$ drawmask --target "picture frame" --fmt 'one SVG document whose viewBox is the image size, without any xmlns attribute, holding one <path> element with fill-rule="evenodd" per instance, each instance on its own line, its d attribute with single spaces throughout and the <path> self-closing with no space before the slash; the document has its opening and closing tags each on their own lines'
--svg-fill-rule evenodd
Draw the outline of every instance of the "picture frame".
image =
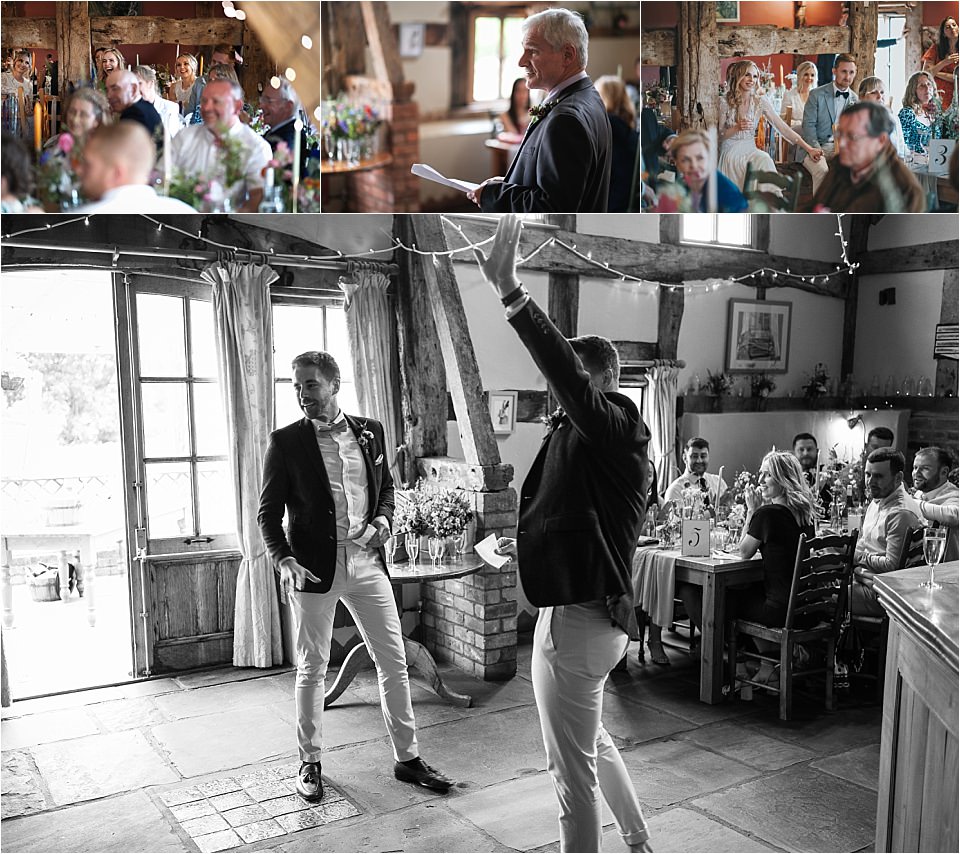
<svg viewBox="0 0 960 854">
<path fill-rule="evenodd" d="M 399 53 L 402 58 L 416 58 L 422 55 L 425 42 L 425 23 L 399 23 Z"/>
<path fill-rule="evenodd" d="M 740 4 L 739 0 L 719 0 L 716 4 L 717 10 L 717 22 L 740 22 Z"/>
<path fill-rule="evenodd" d="M 958 351 L 958 324 L 954 323 L 952 324 L 937 324 L 935 332 L 934 359 L 948 359 L 957 360 L 960 355 Z"/>
<path fill-rule="evenodd" d="M 490 391 L 488 397 L 488 402 L 490 415 L 493 426 L 493 430 L 496 435 L 508 435 L 514 432 L 516 425 L 516 413 L 518 397 L 518 391 Z"/>
<path fill-rule="evenodd" d="M 752 300 L 733 298 L 728 301 L 728 319 L 725 358 L 725 370 L 731 373 L 786 373 L 788 369 L 792 307 L 792 302 Z"/>
</svg>

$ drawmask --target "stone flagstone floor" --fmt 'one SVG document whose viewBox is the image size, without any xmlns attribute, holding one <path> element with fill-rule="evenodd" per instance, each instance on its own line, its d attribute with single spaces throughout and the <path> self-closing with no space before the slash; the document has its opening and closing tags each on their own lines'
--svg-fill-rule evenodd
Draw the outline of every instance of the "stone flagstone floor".
<svg viewBox="0 0 960 854">
<path fill-rule="evenodd" d="M 545 763 L 530 679 L 530 646 L 521 646 L 518 676 L 506 683 L 480 683 L 448 668 L 443 674 L 452 688 L 474 695 L 474 709 L 454 708 L 414 681 L 413 696 L 423 758 L 458 781 L 446 797 L 395 780 L 373 671 L 364 672 L 325 715 L 324 802 L 311 807 L 291 793 L 297 765 L 294 741 L 293 674 L 288 671 L 257 672 L 228 668 L 22 702 L 2 711 L 2 832 L 4 852 L 255 851 L 557 851 L 558 837 L 556 800 Z M 778 722 L 775 698 L 759 694 L 750 702 L 735 698 L 715 707 L 698 702 L 694 664 L 684 653 L 669 649 L 672 667 L 639 666 L 632 646 L 628 671 L 611 675 L 605 695 L 604 723 L 619 745 L 651 828 L 656 851 L 871 851 L 873 847 L 881 710 L 869 701 L 844 698 L 838 711 L 829 715 L 817 704 L 800 704 L 794 722 Z M 606 809 L 604 851 L 626 850 Z"/>
</svg>

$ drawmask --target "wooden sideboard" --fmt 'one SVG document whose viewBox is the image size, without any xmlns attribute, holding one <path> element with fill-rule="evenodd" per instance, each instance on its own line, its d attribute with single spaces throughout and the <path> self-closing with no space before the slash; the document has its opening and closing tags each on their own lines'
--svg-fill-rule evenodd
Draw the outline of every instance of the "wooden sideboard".
<svg viewBox="0 0 960 854">
<path fill-rule="evenodd" d="M 918 586 L 928 573 L 928 567 L 913 568 L 877 576 L 875 589 L 890 618 L 883 708 L 875 852 L 903 851 L 958 852 L 958 844 L 958 593 L 958 561 L 937 567 L 936 580 L 943 588 L 933 591 Z"/>
</svg>

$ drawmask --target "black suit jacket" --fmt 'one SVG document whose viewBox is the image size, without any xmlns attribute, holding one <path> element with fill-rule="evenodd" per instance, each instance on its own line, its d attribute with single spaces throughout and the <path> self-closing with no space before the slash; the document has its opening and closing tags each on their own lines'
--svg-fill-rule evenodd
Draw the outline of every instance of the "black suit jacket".
<svg viewBox="0 0 960 854">
<path fill-rule="evenodd" d="M 312 422 L 305 418 L 271 433 L 265 457 L 258 520 L 262 537 L 276 566 L 282 558 L 291 556 L 322 580 L 320 584 L 306 581 L 305 592 L 327 593 L 333 582 L 337 562 L 336 511 L 328 477 Z M 368 482 L 369 512 L 367 523 L 380 514 L 392 522 L 394 506 L 394 486 L 384 451 L 384 434 L 382 425 L 375 420 L 345 416 L 348 424 L 361 446 Z M 288 513 L 288 527 L 285 533 L 282 522 L 285 508 Z"/>
<path fill-rule="evenodd" d="M 123 110 L 119 115 L 119 119 L 137 122 L 144 126 L 153 139 L 157 139 L 159 127 L 159 138 L 162 142 L 163 137 L 161 116 L 153 105 L 141 98 Z"/>
<path fill-rule="evenodd" d="M 542 118 L 529 126 L 517 154 L 502 183 L 487 185 L 480 196 L 480 208 L 486 212 L 607 212 L 611 163 L 611 130 L 603 103 L 590 78 L 583 78 L 560 93 L 558 103 Z"/>
<path fill-rule="evenodd" d="M 632 560 L 643 520 L 649 479 L 647 452 L 649 433 L 634 402 L 620 392 L 601 392 L 593 385 L 572 348 L 541 309 L 532 300 L 510 320 L 567 414 L 558 427 L 546 437 L 522 487 L 518 531 L 519 574 L 529 602 L 539 607 L 587 602 L 632 591 Z"/>
</svg>

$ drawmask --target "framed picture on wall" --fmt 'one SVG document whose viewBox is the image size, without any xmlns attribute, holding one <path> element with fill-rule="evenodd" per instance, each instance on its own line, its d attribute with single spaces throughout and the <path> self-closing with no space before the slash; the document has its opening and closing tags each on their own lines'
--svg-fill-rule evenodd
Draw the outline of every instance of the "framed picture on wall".
<svg viewBox="0 0 960 854">
<path fill-rule="evenodd" d="M 421 23 L 401 23 L 399 26 L 399 52 L 401 57 L 406 58 L 415 58 L 420 56 L 423 51 L 425 40 L 425 24 Z"/>
<path fill-rule="evenodd" d="M 716 3 L 717 11 L 717 22 L 740 22 L 740 3 L 736 0 L 720 0 Z"/>
<path fill-rule="evenodd" d="M 734 298 L 729 300 L 725 361 L 725 369 L 730 372 L 751 372 L 786 373 L 788 368 L 792 303 L 786 302 L 747 300 Z"/>
<path fill-rule="evenodd" d="M 516 412 L 518 395 L 517 391 L 490 391 L 489 396 L 489 409 L 495 435 L 513 434 L 516 424 Z"/>
</svg>

